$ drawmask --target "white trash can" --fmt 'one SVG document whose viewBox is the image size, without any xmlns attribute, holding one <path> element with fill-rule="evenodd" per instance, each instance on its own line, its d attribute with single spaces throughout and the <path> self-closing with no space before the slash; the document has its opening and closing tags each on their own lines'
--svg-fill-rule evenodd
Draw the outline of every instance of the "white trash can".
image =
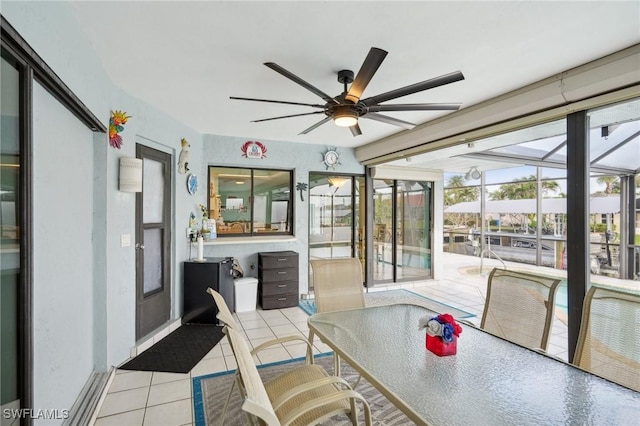
<svg viewBox="0 0 640 426">
<path fill-rule="evenodd" d="M 235 293 L 235 312 L 242 312 L 255 311 L 257 303 L 257 295 L 258 279 L 251 277 L 246 277 L 242 278 L 238 278 L 234 279 Z"/>
</svg>

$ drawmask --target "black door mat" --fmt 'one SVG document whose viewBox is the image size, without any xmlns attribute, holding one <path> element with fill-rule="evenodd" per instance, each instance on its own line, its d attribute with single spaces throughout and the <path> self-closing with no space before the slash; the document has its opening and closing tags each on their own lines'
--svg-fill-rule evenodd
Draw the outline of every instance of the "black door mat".
<svg viewBox="0 0 640 426">
<path fill-rule="evenodd" d="M 120 369 L 131 370 L 151 371 L 181 373 L 188 373 L 224 336 L 221 326 L 202 324 L 184 324 L 173 332 L 136 357 L 119 367 Z"/>
</svg>

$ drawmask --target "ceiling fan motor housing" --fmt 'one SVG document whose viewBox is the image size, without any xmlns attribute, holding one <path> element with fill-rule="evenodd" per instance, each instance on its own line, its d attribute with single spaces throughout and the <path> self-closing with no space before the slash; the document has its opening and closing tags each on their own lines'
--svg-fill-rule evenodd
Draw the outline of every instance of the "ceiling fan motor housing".
<svg viewBox="0 0 640 426">
<path fill-rule="evenodd" d="M 351 84 L 354 80 L 354 72 L 350 70 L 342 70 L 338 72 L 338 78 L 337 76 L 338 82 L 339 82 L 346 85 L 347 84 Z M 346 86 L 345 88 L 345 93 L 346 91 Z"/>
</svg>

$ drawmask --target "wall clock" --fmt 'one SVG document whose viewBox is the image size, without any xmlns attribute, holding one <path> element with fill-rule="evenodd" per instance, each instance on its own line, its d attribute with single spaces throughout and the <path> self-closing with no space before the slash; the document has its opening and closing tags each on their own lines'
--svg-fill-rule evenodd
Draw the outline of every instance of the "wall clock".
<svg viewBox="0 0 640 426">
<path fill-rule="evenodd" d="M 331 168 L 335 170 L 336 166 L 340 164 L 339 157 L 339 155 L 337 151 L 337 148 L 328 148 L 326 152 L 324 153 L 324 157 L 323 161 L 327 169 Z"/>
<path fill-rule="evenodd" d="M 187 186 L 188 192 L 192 195 L 193 195 L 197 192 L 198 186 L 198 180 L 197 175 L 193 174 L 189 174 L 189 175 L 187 179 Z"/>
</svg>

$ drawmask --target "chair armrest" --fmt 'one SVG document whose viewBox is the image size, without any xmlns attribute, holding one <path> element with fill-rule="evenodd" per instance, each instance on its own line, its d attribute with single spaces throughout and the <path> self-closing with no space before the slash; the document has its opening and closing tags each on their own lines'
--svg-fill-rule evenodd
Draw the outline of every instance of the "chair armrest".
<svg viewBox="0 0 640 426">
<path fill-rule="evenodd" d="M 371 411 L 368 402 L 357 392 L 349 389 L 340 391 L 327 395 L 315 398 L 308 401 L 295 408 L 280 419 L 282 426 L 287 426 L 294 422 L 299 417 L 307 412 L 319 407 L 345 399 L 354 400 L 359 400 L 363 403 L 365 418 L 365 424 L 369 426 L 371 423 Z M 357 413 L 353 413 L 354 417 Z"/>
<path fill-rule="evenodd" d="M 312 346 L 308 339 L 303 336 L 291 335 L 292 336 L 287 336 L 280 338 L 273 339 L 265 342 L 255 347 L 251 352 L 252 356 L 265 349 L 269 347 L 274 345 L 292 341 L 299 340 L 307 344 L 308 348 L 312 349 Z M 312 359 L 311 364 L 314 363 Z"/>
<path fill-rule="evenodd" d="M 459 321 L 457 322 L 476 328 L 480 328 L 474 324 L 470 321 L 465 319 L 461 319 L 456 321 Z"/>
<path fill-rule="evenodd" d="M 290 399 L 304 392 L 320 387 L 332 384 L 339 384 L 344 386 L 348 389 L 351 389 L 348 383 L 342 378 L 335 376 L 329 376 L 298 385 L 284 393 L 276 400 L 271 402 L 274 410 L 277 410 Z M 335 388 L 337 392 L 339 388 Z"/>
</svg>

